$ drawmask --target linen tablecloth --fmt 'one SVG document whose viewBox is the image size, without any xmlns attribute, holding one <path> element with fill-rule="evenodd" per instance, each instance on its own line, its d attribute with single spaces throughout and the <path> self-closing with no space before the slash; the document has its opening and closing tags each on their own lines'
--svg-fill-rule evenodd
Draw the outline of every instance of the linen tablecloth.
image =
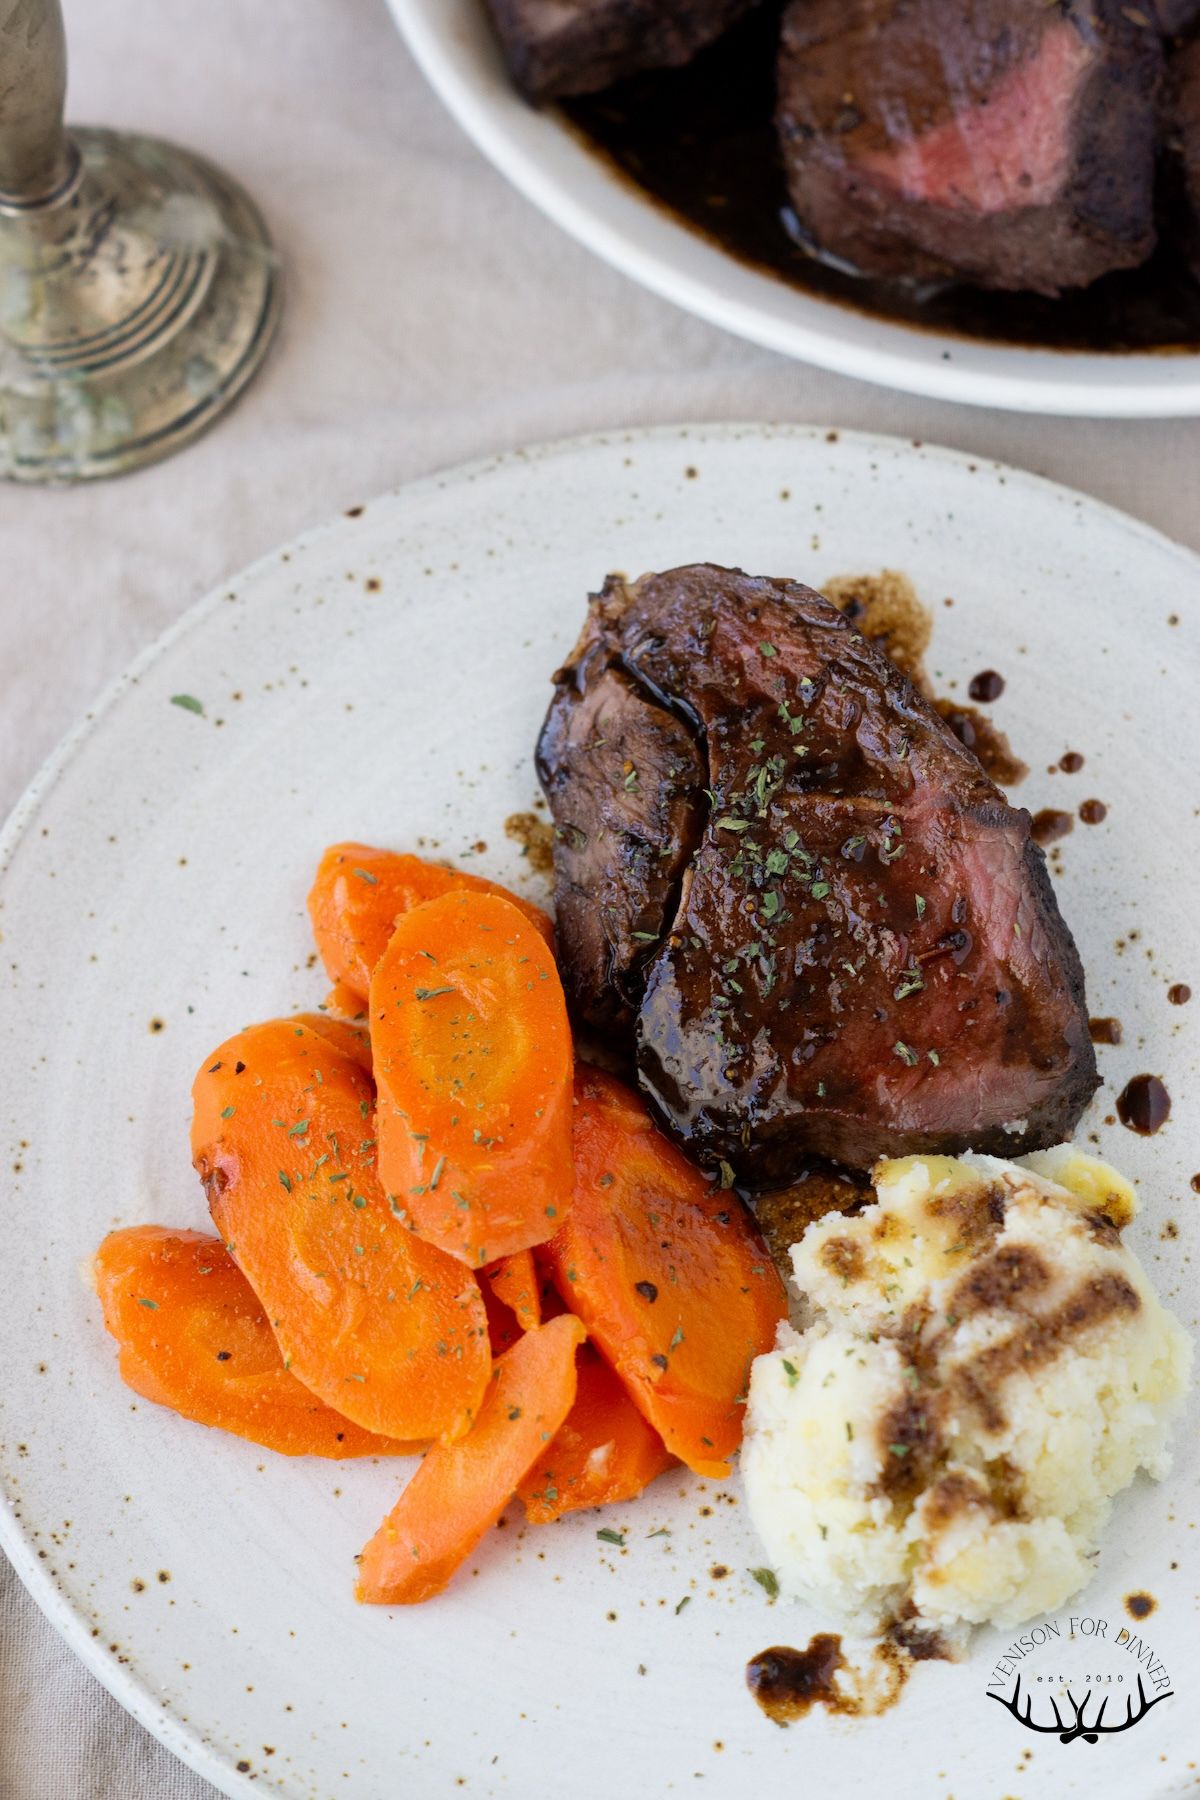
<svg viewBox="0 0 1200 1800">
<path fill-rule="evenodd" d="M 255 386 L 215 432 L 175 460 L 115 483 L 53 493 L 0 487 L 0 812 L 6 812 L 52 746 L 127 660 L 208 588 L 299 529 L 434 467 L 539 439 L 617 425 L 711 419 L 783 418 L 891 432 L 1014 462 L 1096 494 L 1200 549 L 1200 422 L 1107 424 L 1022 417 L 924 402 L 791 364 L 695 321 L 638 289 L 563 236 L 492 172 L 429 93 L 378 0 L 67 0 L 72 118 L 170 134 L 228 164 L 266 210 L 286 266 L 287 306 L 280 342 Z M 0 1800 L 213 1800 L 213 1793 L 122 1713 L 65 1648 L 0 1560 Z"/>
</svg>

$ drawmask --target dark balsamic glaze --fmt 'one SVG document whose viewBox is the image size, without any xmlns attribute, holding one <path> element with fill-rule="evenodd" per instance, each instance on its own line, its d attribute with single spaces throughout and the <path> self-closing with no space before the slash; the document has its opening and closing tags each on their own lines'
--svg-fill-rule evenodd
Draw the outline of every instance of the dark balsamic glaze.
<svg viewBox="0 0 1200 1800">
<path fill-rule="evenodd" d="M 1085 759 L 1081 753 L 1074 751 L 1067 751 L 1059 760 L 1058 766 L 1061 771 L 1068 773 L 1077 773 L 1083 768 Z"/>
<path fill-rule="evenodd" d="M 817 1704 L 832 1712 L 857 1712 L 857 1705 L 837 1689 L 834 1677 L 844 1665 L 840 1636 L 822 1633 L 814 1636 L 804 1650 L 776 1645 L 752 1657 L 746 1665 L 746 1684 L 761 1709 L 777 1724 L 785 1726 L 803 1717 Z"/>
<path fill-rule="evenodd" d="M 1167 993 L 1167 1000 L 1174 1005 L 1185 1005 L 1192 999 L 1192 990 L 1186 983 L 1172 984 Z"/>
<path fill-rule="evenodd" d="M 1122 1042 L 1123 1032 L 1120 1020 L 1114 1017 L 1094 1017 L 1089 1020 L 1089 1032 L 1093 1044 L 1102 1045 L 1118 1045 Z"/>
<path fill-rule="evenodd" d="M 1079 817 L 1085 824 L 1096 825 L 1102 822 L 1107 816 L 1108 809 L 1106 804 L 1096 799 L 1090 799 L 1083 802 L 1079 808 Z"/>
<path fill-rule="evenodd" d="M 1074 818 L 1072 813 L 1045 807 L 1033 816 L 1031 834 L 1039 845 L 1045 846 L 1066 836 L 1073 830 Z"/>
<path fill-rule="evenodd" d="M 1028 774 L 1028 767 L 1013 751 L 1006 735 L 983 713 L 974 707 L 943 699 L 935 699 L 935 709 L 966 748 L 972 751 L 991 780 L 1004 789 L 1016 785 Z"/>
<path fill-rule="evenodd" d="M 934 1627 L 925 1624 L 914 1618 L 894 1620 L 888 1629 L 888 1639 L 912 1661 L 953 1660 L 942 1636 Z"/>
<path fill-rule="evenodd" d="M 1191 278 L 1183 257 L 1165 242 L 1140 269 L 1116 273 L 1058 300 L 954 285 L 931 293 L 857 277 L 829 267 L 807 254 L 786 230 L 787 189 L 773 124 L 780 0 L 770 0 L 685 68 L 647 73 L 603 92 L 563 103 L 563 115 L 587 142 L 669 212 L 742 262 L 767 271 L 806 292 L 855 310 L 962 338 L 1090 352 L 1195 350 L 1200 344 L 1200 285 Z"/>
<path fill-rule="evenodd" d="M 972 701 L 987 703 L 994 701 L 1002 695 L 1005 689 L 1005 678 L 996 671 L 990 669 L 981 671 L 972 678 L 968 686 L 968 694 Z"/>
<path fill-rule="evenodd" d="M 1156 1075 L 1142 1074 L 1132 1078 L 1117 1098 L 1117 1113 L 1122 1123 L 1128 1128 L 1144 1136 L 1156 1134 L 1169 1117 L 1171 1105 L 1170 1096 L 1163 1082 Z"/>
</svg>

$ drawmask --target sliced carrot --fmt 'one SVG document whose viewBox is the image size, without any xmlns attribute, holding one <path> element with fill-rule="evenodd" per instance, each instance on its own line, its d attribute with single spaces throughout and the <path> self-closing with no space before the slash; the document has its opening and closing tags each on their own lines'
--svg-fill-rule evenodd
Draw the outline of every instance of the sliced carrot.
<svg viewBox="0 0 1200 1800">
<path fill-rule="evenodd" d="M 577 1078 L 574 1123 L 575 1195 L 567 1221 L 543 1252 L 560 1293 L 626 1385 L 632 1399 L 672 1452 L 699 1474 L 721 1477 L 728 1473 L 728 1459 L 739 1446 L 749 1365 L 755 1356 L 771 1348 L 786 1307 L 783 1286 L 741 1203 L 734 1194 L 717 1189 L 657 1130 L 638 1095 L 597 1069 L 582 1067 Z"/>
<path fill-rule="evenodd" d="M 334 1048 L 354 1062 L 370 1077 L 372 1073 L 372 1050 L 364 1011 L 361 1025 L 348 1019 L 331 1017 L 323 1013 L 303 1013 L 294 1016 L 290 1023 L 305 1026 L 331 1044 Z"/>
<path fill-rule="evenodd" d="M 584 1345 L 578 1358 L 576 1399 L 564 1424 L 517 1490 L 530 1524 L 546 1524 L 572 1511 L 631 1500 L 676 1461 L 632 1401 L 620 1379 L 590 1346 Z"/>
<path fill-rule="evenodd" d="M 373 1435 L 327 1406 L 288 1372 L 266 1316 L 247 1280 L 218 1239 L 196 1232 L 143 1224 L 108 1234 L 93 1261 L 93 1276 L 106 1327 L 120 1347 L 119 1368 L 124 1381 L 140 1395 L 201 1424 L 216 1427 L 285 1455 L 314 1455 L 332 1459 L 409 1454 L 422 1446 Z"/>
<path fill-rule="evenodd" d="M 323 855 L 307 902 L 316 944 L 331 980 L 363 1001 L 368 997 L 371 975 L 391 936 L 398 918 L 419 904 L 452 891 L 466 890 L 502 894 L 536 927 L 553 949 L 553 924 L 540 908 L 483 878 L 414 857 L 350 842 L 333 845 Z"/>
<path fill-rule="evenodd" d="M 540 1321 L 544 1323 L 570 1309 L 564 1305 L 556 1286 L 551 1262 L 547 1254 L 548 1244 L 535 1246 L 533 1253 L 538 1283 Z"/>
<path fill-rule="evenodd" d="M 205 1063 L 194 1082 L 193 1158 L 207 1189 L 213 1220 L 266 1311 L 289 1368 L 312 1392 L 368 1430 L 404 1440 L 460 1435 L 467 1430 L 486 1389 L 491 1363 L 485 1311 L 477 1283 L 456 1262 L 417 1237 L 390 1208 L 376 1178 L 374 1087 L 360 1063 L 331 1040 L 349 1027 L 279 1020 L 249 1028 L 226 1042 Z"/>
<path fill-rule="evenodd" d="M 336 982 L 325 997 L 324 1008 L 326 1013 L 339 1020 L 358 1021 L 367 1019 L 367 1000 L 342 982 Z"/>
<path fill-rule="evenodd" d="M 540 1280 L 531 1250 L 524 1250 L 501 1259 L 483 1271 L 485 1281 L 491 1285 L 493 1291 L 515 1314 L 522 1330 L 536 1328 L 541 1322 Z"/>
<path fill-rule="evenodd" d="M 492 1284 L 486 1280 L 480 1280 L 480 1288 L 486 1314 L 491 1351 L 494 1360 L 498 1360 L 523 1335 L 523 1329 L 514 1311 L 500 1298 Z"/>
<path fill-rule="evenodd" d="M 499 895 L 471 891 L 446 893 L 402 917 L 372 978 L 370 1020 L 378 1089 L 379 1174 L 385 1190 L 426 1240 L 477 1269 L 545 1240 L 557 1229 L 569 1204 L 572 1185 L 571 1120 L 572 1043 L 561 982 L 545 941 L 513 905 Z"/>
<path fill-rule="evenodd" d="M 585 1333 L 579 1321 L 567 1313 L 522 1337 L 495 1365 L 493 1382 L 473 1428 L 457 1445 L 434 1445 L 361 1556 L 357 1595 L 364 1602 L 393 1605 L 414 1604 L 437 1594 L 498 1518 L 528 1471 L 568 1415 L 576 1393 L 575 1352 Z"/>
</svg>

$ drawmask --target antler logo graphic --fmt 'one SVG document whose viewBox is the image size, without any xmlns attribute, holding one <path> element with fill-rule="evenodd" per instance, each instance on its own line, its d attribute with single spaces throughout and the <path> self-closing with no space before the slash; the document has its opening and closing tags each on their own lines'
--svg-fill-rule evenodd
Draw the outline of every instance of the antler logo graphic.
<svg viewBox="0 0 1200 1800">
<path fill-rule="evenodd" d="M 1137 1679 L 1138 1710 L 1134 1711 L 1133 1695 L 1128 1695 L 1125 1721 L 1105 1725 L 1103 1721 L 1109 1695 L 1104 1697 L 1094 1720 L 1089 1724 L 1085 1717 L 1093 1695 L 1088 1694 L 1080 1706 L 1068 1688 L 1066 1697 L 1075 1714 L 1073 1723 L 1066 1724 L 1052 1695 L 1050 1701 L 1054 1716 L 1054 1724 L 1036 1723 L 1032 1717 L 1032 1699 L 1026 1696 L 1024 1713 L 1020 1710 L 1021 1678 L 1018 1674 L 1012 1695 L 1006 1699 L 1001 1695 L 993 1692 L 988 1695 L 1006 1708 L 1019 1723 L 1034 1732 L 1057 1734 L 1064 1745 L 1079 1739 L 1094 1745 L 1101 1735 L 1125 1731 L 1138 1723 L 1154 1705 L 1171 1696 L 1173 1689 L 1147 1701 L 1140 1673 Z"/>
</svg>

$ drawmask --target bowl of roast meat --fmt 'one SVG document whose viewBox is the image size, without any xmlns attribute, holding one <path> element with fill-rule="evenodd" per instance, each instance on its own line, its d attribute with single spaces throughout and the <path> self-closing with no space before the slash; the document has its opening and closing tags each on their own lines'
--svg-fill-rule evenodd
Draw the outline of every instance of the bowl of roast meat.
<svg viewBox="0 0 1200 1800">
<path fill-rule="evenodd" d="M 411 49 L 441 98 L 489 159 L 557 223 L 642 284 L 712 322 L 781 352 L 848 374 L 941 398 L 1019 409 L 1099 416 L 1186 416 L 1200 411 L 1200 0 L 684 0 L 388 0 Z"/>
</svg>

